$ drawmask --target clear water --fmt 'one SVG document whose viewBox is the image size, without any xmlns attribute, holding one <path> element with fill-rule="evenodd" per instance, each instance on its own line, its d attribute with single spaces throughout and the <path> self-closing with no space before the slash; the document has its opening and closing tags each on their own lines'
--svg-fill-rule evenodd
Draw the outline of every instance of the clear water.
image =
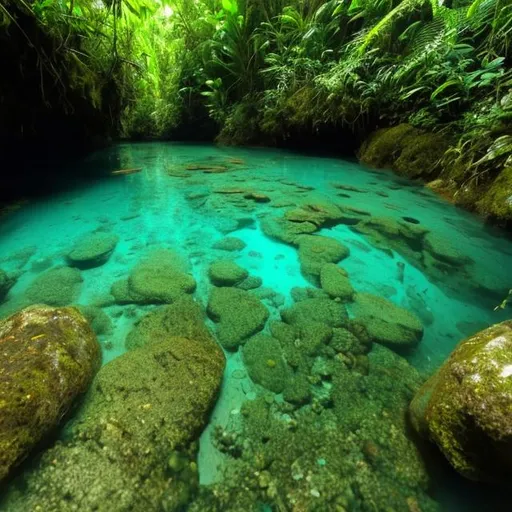
<svg viewBox="0 0 512 512">
<path fill-rule="evenodd" d="M 456 245 L 458 250 L 472 259 L 471 274 L 476 284 L 481 281 L 499 283 L 505 291 L 512 282 L 512 242 L 500 231 L 486 227 L 479 218 L 455 208 L 429 192 L 386 171 L 374 172 L 352 161 L 299 155 L 277 150 L 221 148 L 207 145 L 149 143 L 120 145 L 91 158 L 86 165 L 102 177 L 27 203 L 3 219 L 0 228 L 0 268 L 20 275 L 6 302 L 0 305 L 0 318 L 30 303 L 24 291 L 40 273 L 53 266 L 65 264 L 65 256 L 76 239 L 95 230 L 111 231 L 118 235 L 120 240 L 112 257 L 102 266 L 82 271 L 83 282 L 77 303 L 85 305 L 95 303 L 109 292 L 113 282 L 124 277 L 148 249 L 164 246 L 174 248 L 189 258 L 198 287 L 194 297 L 206 305 L 209 288 L 207 270 L 213 260 L 230 257 L 282 297 L 283 304 L 277 307 L 265 301 L 272 318 L 279 318 L 279 310 L 292 304 L 291 289 L 310 285 L 301 274 L 296 248 L 265 237 L 260 228 L 260 220 L 265 214 L 280 215 L 286 208 L 275 208 L 275 203 L 284 200 L 299 204 L 304 201 L 327 200 L 368 211 L 372 216 L 400 219 L 410 217 Z M 341 241 L 351 249 L 351 255 L 341 263 L 347 271 L 356 290 L 384 296 L 396 304 L 416 312 L 425 322 L 425 335 L 418 349 L 406 357 L 425 377 L 437 368 L 461 339 L 485 326 L 508 318 L 506 311 L 492 311 L 499 302 L 499 285 L 495 286 L 495 293 L 478 293 L 478 285 L 470 283 L 466 287 L 450 284 L 452 275 L 442 279 L 426 275 L 395 245 L 389 253 L 373 246 L 371 240 L 343 223 L 319 233 Z M 201 439 L 198 462 L 201 484 L 207 485 L 222 480 L 229 457 L 219 452 L 212 441 L 212 434 L 217 424 L 228 430 L 244 401 L 253 399 L 261 390 L 243 373 L 244 367 L 239 353 L 229 353 L 222 392 Z M 485 490 L 457 478 L 442 460 L 436 460 L 433 473 L 443 476 L 432 492 L 443 510 L 478 510 L 488 498 Z M 111 332 L 100 336 L 105 364 L 123 353 L 125 339 L 137 320 L 154 307 L 109 305 L 103 308 L 114 326 Z M 233 207 L 223 207 L 223 196 L 215 191 L 227 187 L 250 189 L 268 195 L 272 200 L 267 203 L 255 203 L 237 214 L 243 221 L 239 230 L 233 223 Z M 198 171 L 190 178 L 170 177 L 167 170 L 195 162 L 220 163 L 229 158 L 244 159 L 244 164 L 227 173 L 205 174 Z M 212 249 L 212 244 L 228 235 L 241 238 L 247 247 L 238 253 L 228 253 Z M 186 198 L 193 194 L 207 191 L 210 199 L 209 207 L 199 207 Z M 141 172 L 125 176 L 110 176 L 113 169 L 143 167 Z M 360 190 L 340 190 L 331 186 L 334 181 Z M 281 180 L 289 180 L 312 189 L 305 190 Z M 403 279 L 399 278 L 397 263 L 403 264 Z M 378 510 L 384 510 L 384 504 L 378 504 Z"/>
</svg>

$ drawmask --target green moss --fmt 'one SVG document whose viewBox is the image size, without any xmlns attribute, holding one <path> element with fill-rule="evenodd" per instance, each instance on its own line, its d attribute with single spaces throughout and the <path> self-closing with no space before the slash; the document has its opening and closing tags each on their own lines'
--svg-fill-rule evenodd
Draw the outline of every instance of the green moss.
<svg viewBox="0 0 512 512">
<path fill-rule="evenodd" d="M 226 237 L 216 242 L 213 246 L 214 249 L 222 250 L 224 251 L 235 252 L 243 250 L 246 246 L 246 243 L 242 240 L 238 238 L 234 237 Z"/>
<path fill-rule="evenodd" d="M 44 272 L 34 279 L 27 289 L 26 294 L 27 298 L 34 304 L 45 304 L 53 306 L 65 306 L 74 303 L 79 296 L 81 285 L 83 280 L 78 269 L 63 266 L 53 268 Z"/>
<path fill-rule="evenodd" d="M 247 291 L 236 288 L 225 287 L 221 288 L 213 288 L 210 294 L 207 310 L 208 314 L 213 321 L 217 323 L 216 330 L 217 337 L 224 348 L 229 349 L 235 349 L 248 338 L 253 335 L 262 330 L 269 316 L 269 312 L 259 299 Z"/>
<path fill-rule="evenodd" d="M 0 268 L 0 303 L 6 298 L 9 291 L 17 280 L 10 276 L 4 271 Z"/>
<path fill-rule="evenodd" d="M 286 220 L 297 223 L 307 222 L 313 224 L 318 228 L 335 224 L 342 218 L 343 214 L 339 207 L 334 204 L 327 201 L 314 201 L 305 203 L 296 208 L 286 211 L 284 216 Z"/>
<path fill-rule="evenodd" d="M 318 227 L 314 224 L 310 222 L 293 222 L 281 217 L 266 216 L 261 221 L 261 229 L 266 236 L 272 239 L 292 245 L 297 245 L 298 241 L 299 235 L 311 234 L 318 230 Z"/>
<path fill-rule="evenodd" d="M 58 424 L 79 394 L 85 392 L 100 362 L 100 350 L 95 336 L 84 317 L 74 308 L 57 309 L 43 306 L 35 306 L 26 309 L 0 322 L 0 338 L 2 342 L 2 358 L 0 362 L 0 443 L 0 479 L 4 478 L 12 467 L 25 458 L 31 449 Z"/>
<path fill-rule="evenodd" d="M 83 269 L 90 268 L 102 265 L 107 261 L 117 245 L 119 238 L 115 234 L 108 233 L 96 232 L 85 236 L 75 243 L 71 251 L 67 254 L 67 258 L 71 266 L 75 266 Z"/>
<path fill-rule="evenodd" d="M 210 265 L 208 273 L 210 280 L 215 286 L 233 286 L 238 284 L 248 277 L 248 272 L 234 262 L 229 260 L 219 260 Z"/>
<path fill-rule="evenodd" d="M 322 289 L 332 298 L 338 298 L 345 302 L 351 301 L 353 297 L 354 292 L 346 271 L 335 264 L 328 263 L 322 266 L 320 276 L 320 281 Z"/>
<path fill-rule="evenodd" d="M 89 323 L 94 331 L 98 336 L 107 334 L 111 333 L 112 329 L 112 323 L 110 318 L 100 307 L 89 305 L 76 305 L 77 309 L 82 313 Z"/>
<path fill-rule="evenodd" d="M 512 381 L 510 376 L 512 367 L 512 322 L 508 321 L 490 327 L 459 343 L 448 359 L 441 367 L 422 387 L 415 396 L 410 407 L 412 424 L 421 435 L 435 442 L 455 469 L 468 478 L 486 481 L 508 483 L 512 474 L 512 463 L 509 455 L 512 449 L 512 425 L 510 418 L 512 407 Z"/>
<path fill-rule="evenodd" d="M 294 325 L 304 325 L 313 322 L 322 323 L 330 327 L 341 327 L 348 322 L 348 314 L 344 305 L 329 299 L 314 298 L 301 301 L 286 309 L 281 312 L 281 316 L 284 322 Z"/>
<path fill-rule="evenodd" d="M 500 173 L 483 196 L 476 204 L 477 210 L 483 215 L 506 221 L 512 221 L 512 167 L 504 168 Z"/>
</svg>

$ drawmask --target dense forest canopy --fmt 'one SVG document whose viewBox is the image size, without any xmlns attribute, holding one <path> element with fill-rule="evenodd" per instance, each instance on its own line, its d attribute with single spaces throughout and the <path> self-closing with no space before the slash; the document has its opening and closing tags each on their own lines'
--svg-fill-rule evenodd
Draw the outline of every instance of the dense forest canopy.
<svg viewBox="0 0 512 512">
<path fill-rule="evenodd" d="M 506 0 L 57 0 L 0 0 L 1 39 L 25 44 L 28 49 L 21 62 L 16 62 L 17 71 L 24 74 L 23 66 L 35 64 L 38 99 L 45 108 L 75 112 L 79 101 L 102 113 L 103 131 L 126 137 L 174 137 L 188 133 L 213 138 L 218 132 L 220 141 L 235 143 L 278 143 L 298 133 L 319 134 L 325 125 L 357 135 L 361 141 L 376 128 L 406 123 L 419 128 L 441 133 L 452 141 L 446 156 L 460 185 L 494 176 L 512 163 L 512 103 L 511 84 L 512 2 Z M 10 101 L 2 90 L 2 103 Z M 16 127 L 26 133 L 31 126 Z M 36 22 L 37 31 L 27 20 Z"/>
</svg>

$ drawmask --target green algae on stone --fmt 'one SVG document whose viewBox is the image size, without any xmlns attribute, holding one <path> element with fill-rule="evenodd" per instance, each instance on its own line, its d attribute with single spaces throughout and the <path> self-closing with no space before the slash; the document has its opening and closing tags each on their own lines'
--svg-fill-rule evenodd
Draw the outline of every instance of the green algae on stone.
<svg viewBox="0 0 512 512">
<path fill-rule="evenodd" d="M 307 202 L 294 209 L 289 210 L 285 212 L 284 216 L 286 220 L 296 223 L 308 222 L 314 225 L 318 228 L 331 225 L 335 225 L 343 216 L 340 208 L 336 205 L 327 201 L 310 201 L 312 202 Z"/>
<path fill-rule="evenodd" d="M 248 276 L 248 277 L 239 283 L 235 285 L 238 288 L 245 290 L 253 290 L 257 289 L 261 287 L 263 283 L 262 279 L 258 276 Z"/>
<path fill-rule="evenodd" d="M 198 439 L 219 392 L 225 363 L 223 352 L 213 340 L 196 340 L 187 338 L 171 337 L 159 343 L 150 344 L 127 353 L 104 366 L 97 375 L 78 415 L 71 423 L 65 440 L 48 449 L 36 466 L 20 477 L 20 491 L 14 486 L 4 501 L 8 510 L 96 510 L 100 512 L 110 512 L 158 510 L 180 510 L 190 502 L 198 487 L 197 457 Z"/>
<path fill-rule="evenodd" d="M 193 293 L 196 287 L 195 279 L 188 273 L 188 263 L 177 253 L 168 249 L 156 249 L 151 252 L 138 263 L 132 270 L 127 280 L 120 280 L 113 284 L 111 292 L 117 303 L 122 304 L 130 303 L 149 304 L 172 303 L 183 295 Z"/>
<path fill-rule="evenodd" d="M 316 322 L 323 323 L 331 327 L 342 327 L 348 322 L 348 314 L 344 305 L 333 300 L 321 298 L 313 298 L 300 301 L 296 303 L 289 308 L 282 311 L 281 316 L 284 322 L 295 325 L 305 324 L 309 322 Z"/>
<path fill-rule="evenodd" d="M 231 252 L 235 252 L 243 250 L 246 247 L 246 243 L 242 240 L 238 238 L 234 237 L 226 237 L 216 242 L 212 247 L 215 249 Z"/>
<path fill-rule="evenodd" d="M 503 169 L 483 196 L 476 204 L 478 212 L 486 216 L 508 222 L 512 221 L 512 167 L 508 167 Z"/>
<path fill-rule="evenodd" d="M 6 298 L 9 291 L 14 285 L 16 281 L 13 277 L 9 276 L 4 270 L 0 269 L 0 303 Z"/>
<path fill-rule="evenodd" d="M 306 278 L 312 278 L 318 281 L 322 267 L 327 263 L 336 263 L 349 256 L 350 252 L 349 248 L 333 238 L 315 235 L 302 235 L 297 240 L 299 251 L 299 258 L 301 266 L 301 271 Z"/>
<path fill-rule="evenodd" d="M 454 468 L 464 476 L 471 479 L 509 484 L 512 473 L 512 393 L 512 321 L 506 321 L 488 328 L 460 342 L 445 363 L 417 392 L 410 406 L 410 414 L 413 426 L 417 432 L 437 445 Z"/>
<path fill-rule="evenodd" d="M 243 360 L 248 373 L 251 379 L 256 383 L 275 393 L 281 393 L 285 387 L 288 374 L 288 369 L 286 363 L 283 358 L 283 352 L 278 340 L 270 336 L 263 334 L 257 334 L 249 339 L 242 348 Z"/>
<path fill-rule="evenodd" d="M 83 316 L 74 308 L 53 308 L 45 306 L 31 306 L 0 322 L 0 340 L 2 348 L 0 367 L 0 479 L 4 478 L 12 467 L 22 461 L 33 447 L 59 423 L 78 395 L 86 391 L 91 380 L 100 363 L 100 349 L 94 333 Z"/>
<path fill-rule="evenodd" d="M 347 272 L 335 264 L 329 263 L 322 266 L 320 274 L 320 281 L 322 289 L 332 298 L 338 298 L 345 302 L 348 302 L 352 300 L 354 294 L 354 290 L 350 282 Z"/>
<path fill-rule="evenodd" d="M 293 222 L 281 217 L 266 216 L 262 219 L 260 224 L 262 232 L 271 239 L 293 245 L 297 245 L 297 240 L 300 235 L 311 234 L 318 230 L 318 227 L 310 222 Z"/>
<path fill-rule="evenodd" d="M 224 348 L 229 349 L 235 349 L 248 338 L 262 330 L 269 316 L 269 312 L 259 299 L 247 291 L 236 288 L 226 287 L 218 288 L 214 287 L 211 292 L 208 303 L 207 310 L 208 315 L 216 324 L 216 330 L 217 338 Z"/>
<path fill-rule="evenodd" d="M 52 306 L 65 306 L 74 303 L 78 297 L 83 279 L 78 269 L 65 266 L 51 268 L 37 276 L 31 283 L 26 291 L 27 298 L 34 304 L 44 304 Z"/>
<path fill-rule="evenodd" d="M 240 283 L 248 277 L 248 272 L 231 260 L 218 260 L 211 264 L 208 271 L 209 278 L 212 283 L 217 286 L 234 286 Z"/>
<path fill-rule="evenodd" d="M 75 307 L 79 310 L 89 323 L 97 336 L 104 335 L 111 333 L 112 329 L 112 322 L 109 316 L 99 307 L 91 305 L 76 305 Z"/>
<path fill-rule="evenodd" d="M 365 293 L 356 293 L 354 302 L 351 306 L 351 310 L 357 319 L 362 322 L 370 337 L 374 341 L 380 343 L 398 351 L 410 349 L 416 347 L 423 337 L 423 325 L 417 316 L 406 310 L 381 297 Z"/>
<path fill-rule="evenodd" d="M 462 266 L 470 261 L 469 257 L 462 253 L 453 245 L 451 241 L 432 232 L 426 234 L 424 241 L 425 250 L 429 252 L 431 255 L 440 260 L 454 266 Z"/>
<path fill-rule="evenodd" d="M 127 349 L 130 350 L 150 344 L 157 343 L 166 339 L 177 336 L 197 340 L 208 340 L 212 338 L 211 334 L 205 324 L 206 316 L 200 305 L 190 296 L 186 295 L 170 305 L 161 306 L 145 315 L 128 334 L 125 343 Z"/>
<path fill-rule="evenodd" d="M 83 269 L 87 269 L 103 265 L 108 260 L 115 248 L 119 240 L 118 236 L 112 233 L 94 232 L 83 237 L 76 242 L 71 250 L 67 255 L 68 260 L 70 265 Z"/>
</svg>

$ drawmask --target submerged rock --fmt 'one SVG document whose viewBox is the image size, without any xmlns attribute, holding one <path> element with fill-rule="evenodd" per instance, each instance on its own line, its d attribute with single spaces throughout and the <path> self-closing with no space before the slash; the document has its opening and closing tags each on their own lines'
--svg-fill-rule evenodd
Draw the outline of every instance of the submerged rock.
<svg viewBox="0 0 512 512">
<path fill-rule="evenodd" d="M 194 293 L 197 284 L 194 279 L 188 272 L 188 266 L 185 260 L 176 252 L 166 249 L 155 249 L 134 267 L 127 280 L 122 280 L 113 284 L 111 292 L 118 304 L 134 303 L 147 304 L 171 303 L 186 294 Z"/>
<path fill-rule="evenodd" d="M 12 287 L 15 284 L 16 280 L 10 276 L 4 271 L 0 268 L 0 302 L 2 302 L 6 297 L 9 291 Z"/>
<path fill-rule="evenodd" d="M 328 263 L 322 266 L 320 276 L 320 281 L 322 289 L 332 298 L 338 298 L 346 302 L 351 301 L 354 294 L 354 289 L 353 289 L 349 279 L 348 274 L 345 270 L 335 264 Z"/>
<path fill-rule="evenodd" d="M 72 423 L 66 441 L 57 444 L 46 452 L 36 467 L 22 476 L 21 491 L 13 489 L 6 499 L 7 508 L 14 510 L 95 510 L 106 511 L 181 510 L 191 499 L 198 486 L 198 477 L 196 461 L 197 441 L 219 391 L 225 363 L 222 349 L 212 340 L 198 340 L 171 336 L 164 341 L 150 344 L 122 355 L 102 368 L 94 381 L 78 416 Z"/>
<path fill-rule="evenodd" d="M 220 286 L 233 286 L 238 284 L 245 280 L 248 276 L 248 272 L 234 262 L 229 260 L 220 260 L 215 262 L 210 266 L 208 274 L 213 285 Z"/>
<path fill-rule="evenodd" d="M 429 252 L 433 256 L 438 259 L 454 266 L 462 266 L 470 261 L 468 257 L 464 255 L 448 240 L 432 232 L 430 232 L 425 236 L 424 241 L 425 250 Z"/>
<path fill-rule="evenodd" d="M 89 323 L 94 331 L 98 336 L 108 334 L 112 331 L 112 322 L 110 318 L 100 307 L 91 305 L 78 305 L 74 306 L 79 310 Z"/>
<path fill-rule="evenodd" d="M 248 338 L 262 330 L 270 314 L 267 309 L 258 298 L 247 291 L 236 288 L 226 287 L 222 288 L 214 288 L 211 292 L 207 308 L 207 312 L 211 319 L 217 323 L 216 330 L 217 337 L 224 348 L 229 349 L 235 349 Z"/>
<path fill-rule="evenodd" d="M 107 261 L 114 250 L 119 240 L 117 234 L 97 232 L 86 235 L 75 243 L 71 251 L 67 254 L 67 258 L 71 266 L 75 266 L 82 269 L 92 268 L 102 265 Z"/>
<path fill-rule="evenodd" d="M 508 484 L 512 475 L 512 321 L 507 321 L 488 328 L 460 342 L 448 359 L 434 375 L 417 392 L 410 406 L 410 415 L 414 429 L 424 437 L 436 443 L 453 467 L 466 478 Z"/>
<path fill-rule="evenodd" d="M 284 218 L 267 216 L 261 220 L 261 228 L 264 234 L 269 238 L 293 245 L 297 245 L 297 240 L 299 235 L 310 234 L 318 230 L 318 227 L 314 224 L 310 222 L 293 222 Z"/>
<path fill-rule="evenodd" d="M 342 327 L 348 320 L 348 314 L 344 305 L 329 299 L 317 298 L 303 300 L 286 309 L 281 312 L 281 316 L 284 322 L 295 325 L 306 324 L 310 322 L 319 322 L 332 327 Z"/>
<path fill-rule="evenodd" d="M 281 393 L 285 387 L 288 374 L 288 369 L 286 363 L 283 358 L 283 352 L 278 340 L 270 336 L 262 334 L 258 334 L 247 341 L 242 350 L 244 364 L 251 379 L 256 383 L 275 393 Z"/>
<path fill-rule="evenodd" d="M 242 240 L 238 238 L 234 237 L 226 237 L 216 242 L 213 246 L 214 249 L 222 250 L 232 252 L 241 251 L 246 247 L 246 243 Z"/>
<path fill-rule="evenodd" d="M 416 315 L 404 309 L 381 297 L 365 293 L 357 293 L 355 296 L 355 301 L 351 306 L 351 311 L 355 316 L 364 326 L 372 340 L 399 351 L 416 347 L 421 340 L 423 335 L 423 325 Z"/>
<path fill-rule="evenodd" d="M 338 206 L 327 201 L 317 201 L 315 202 L 307 202 L 296 208 L 285 212 L 285 219 L 297 223 L 307 222 L 317 226 L 317 228 L 335 224 L 342 219 L 343 215 L 342 212 Z"/>
<path fill-rule="evenodd" d="M 65 306 L 75 302 L 79 295 L 81 286 L 83 279 L 78 269 L 65 266 L 53 268 L 44 272 L 34 279 L 27 289 L 26 294 L 27 298 L 33 303 L 38 304 L 44 304 L 52 306 Z"/>
<path fill-rule="evenodd" d="M 0 322 L 0 337 L 2 349 L 2 356 L 0 363 L 0 479 L 4 478 L 11 468 L 23 460 L 34 446 L 58 424 L 78 394 L 85 392 L 100 362 L 100 348 L 93 332 L 84 317 L 74 308 L 57 309 L 44 306 L 32 306 Z"/>
</svg>

